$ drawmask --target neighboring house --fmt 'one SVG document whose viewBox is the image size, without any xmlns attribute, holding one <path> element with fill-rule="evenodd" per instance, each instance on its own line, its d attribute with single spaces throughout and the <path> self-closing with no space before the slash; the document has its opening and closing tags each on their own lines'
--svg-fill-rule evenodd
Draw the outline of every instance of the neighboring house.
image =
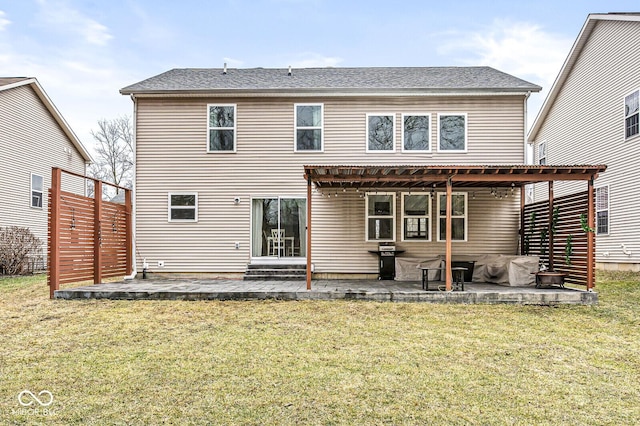
<svg viewBox="0 0 640 426">
<path fill-rule="evenodd" d="M 605 269 L 625 269 L 640 270 L 640 205 L 636 201 L 638 197 L 637 183 L 640 178 L 640 156 L 637 147 L 640 142 L 639 117 L 640 79 L 640 50 L 634 47 L 640 40 L 640 13 L 589 14 L 528 135 L 528 141 L 534 145 L 535 161 L 539 164 L 576 164 L 597 163 L 606 164 L 609 168 L 595 181 L 597 247 L 596 254 L 597 267 Z M 577 190 L 574 184 L 558 183 L 554 188 L 554 195 L 560 196 Z M 547 199 L 548 186 L 537 184 L 535 191 L 535 201 Z"/>
<path fill-rule="evenodd" d="M 91 158 L 81 143 L 36 79 L 20 77 L 16 78 L 0 78 L 0 227 L 13 226 L 27 227 L 43 242 L 43 253 L 46 253 L 48 215 L 47 192 L 50 187 L 52 167 L 60 167 L 78 174 L 84 175 Z M 70 180 L 62 184 L 70 190 L 82 191 L 84 186 L 80 179 L 76 182 Z"/>
<path fill-rule="evenodd" d="M 443 255 L 450 248 L 454 255 L 517 254 L 520 239 L 521 185 L 558 176 L 580 176 L 581 170 L 525 167 L 526 102 L 530 92 L 538 92 L 541 87 L 488 67 L 392 68 L 225 69 L 175 69 L 124 88 L 120 92 L 133 98 L 136 135 L 135 228 L 138 271 L 145 259 L 152 271 L 244 274 L 248 264 L 306 264 L 310 248 L 315 277 L 376 277 L 379 259 L 372 253 L 381 245 L 393 244 L 407 256 L 424 257 Z M 447 188 L 451 191 L 451 236 L 445 232 Z"/>
</svg>

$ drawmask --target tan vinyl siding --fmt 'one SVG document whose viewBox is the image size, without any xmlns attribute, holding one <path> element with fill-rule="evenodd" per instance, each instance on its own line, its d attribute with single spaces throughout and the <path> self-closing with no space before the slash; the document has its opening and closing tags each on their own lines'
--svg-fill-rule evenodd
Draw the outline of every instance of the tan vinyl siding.
<svg viewBox="0 0 640 426">
<path fill-rule="evenodd" d="M 157 270 L 157 261 L 165 261 L 164 272 L 243 272 L 250 260 L 251 236 L 251 199 L 286 196 L 306 198 L 307 186 L 303 176 L 303 164 L 411 164 L 418 165 L 441 164 L 522 164 L 524 160 L 523 145 L 524 131 L 523 96 L 478 97 L 374 98 L 289 98 L 161 99 L 139 98 L 137 102 L 136 231 L 139 264 L 145 258 L 153 270 Z M 317 272 L 376 273 L 376 258 L 366 251 L 377 247 L 377 243 L 365 243 L 365 201 L 353 190 L 330 199 L 313 194 L 313 261 Z M 469 242 L 454 244 L 454 254 L 514 253 L 516 249 L 519 211 L 515 198 L 506 200 L 497 208 L 488 188 L 476 191 L 476 199 L 469 198 Z M 324 103 L 324 153 L 294 153 L 294 103 Z M 236 104 L 237 153 L 207 153 L 207 104 Z M 466 113 L 468 122 L 467 153 L 437 153 L 437 116 L 439 112 Z M 401 151 L 401 113 L 431 113 L 432 153 L 413 154 Z M 395 113 L 396 153 L 366 153 L 366 113 Z M 175 223 L 167 221 L 167 196 L 168 192 L 198 192 L 198 223 Z M 397 245 L 412 255 L 444 254 L 444 243 L 436 243 L 435 202 L 432 223 L 434 243 L 401 243 L 400 213 L 396 214 Z M 505 223 L 498 232 L 488 226 L 497 216 Z M 234 197 L 241 197 L 241 204 L 234 204 Z"/>
<path fill-rule="evenodd" d="M 609 168 L 596 180 L 595 187 L 609 185 L 610 197 L 610 233 L 597 237 L 596 258 L 598 262 L 640 263 L 640 209 L 637 202 L 640 173 L 637 145 L 640 141 L 640 136 L 624 141 L 624 96 L 640 88 L 640 75 L 637 68 L 640 63 L 640 52 L 632 42 L 640 38 L 640 22 L 599 21 L 593 31 L 536 137 L 536 142 L 547 140 L 547 164 L 606 164 Z M 553 188 L 558 196 L 585 190 L 585 184 L 558 184 Z M 536 202 L 547 197 L 546 185 L 539 185 L 536 189 Z M 623 255 L 621 244 L 632 252 L 631 256 Z"/>
<path fill-rule="evenodd" d="M 29 227 L 36 236 L 42 240 L 46 253 L 47 233 L 47 192 L 51 184 L 51 168 L 55 166 L 83 174 L 85 170 L 84 160 L 76 150 L 70 141 L 30 86 L 25 85 L 0 92 L 0 146 L 2 150 L 0 157 L 0 226 L 14 226 Z M 30 208 L 30 179 L 31 173 L 43 176 L 43 208 Z M 66 190 L 81 191 L 85 184 L 73 178 L 65 177 L 62 183 Z M 65 151 L 66 147 L 72 150 L 70 157 Z"/>
</svg>

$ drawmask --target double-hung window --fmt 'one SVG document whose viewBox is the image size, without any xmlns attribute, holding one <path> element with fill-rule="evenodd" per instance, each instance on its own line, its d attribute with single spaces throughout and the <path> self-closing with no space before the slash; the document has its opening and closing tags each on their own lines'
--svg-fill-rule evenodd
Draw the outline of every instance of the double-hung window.
<svg viewBox="0 0 640 426">
<path fill-rule="evenodd" d="M 366 194 L 366 241 L 395 241 L 395 194 L 391 193 L 377 193 L 373 194 Z"/>
<path fill-rule="evenodd" d="M 431 199 L 430 194 L 411 194 L 403 193 L 402 202 L 402 223 L 403 241 L 411 241 L 415 240 L 426 241 L 431 241 L 430 223 Z"/>
<path fill-rule="evenodd" d="M 467 192 L 453 192 L 451 201 L 452 241 L 467 241 Z M 438 212 L 438 241 L 446 241 L 446 193 L 438 193 L 438 204 L 437 208 Z"/>
<path fill-rule="evenodd" d="M 546 165 L 546 143 L 547 142 L 543 141 L 539 143 L 538 148 L 538 164 L 541 165 Z"/>
<path fill-rule="evenodd" d="M 604 186 L 596 188 L 596 231 L 597 235 L 605 235 L 609 233 L 609 186 Z"/>
<path fill-rule="evenodd" d="M 295 152 L 302 151 L 308 152 L 312 151 L 321 152 L 323 148 L 323 104 L 296 104 L 294 112 L 295 116 Z"/>
<path fill-rule="evenodd" d="M 197 222 L 198 218 L 197 212 L 198 200 L 198 194 L 194 192 L 195 193 L 168 193 L 168 222 Z"/>
<path fill-rule="evenodd" d="M 431 147 L 430 145 L 431 141 L 430 135 L 431 131 L 431 116 L 428 114 L 402 114 L 402 144 L 402 151 L 407 152 L 431 152 Z"/>
<path fill-rule="evenodd" d="M 640 132 L 639 123 L 639 114 L 640 94 L 640 90 L 637 90 L 626 96 L 624 100 L 625 116 L 625 139 L 631 138 L 636 135 Z"/>
<path fill-rule="evenodd" d="M 467 113 L 440 113 L 438 116 L 438 151 L 445 152 L 467 152 Z"/>
<path fill-rule="evenodd" d="M 43 177 L 35 174 L 31 174 L 31 201 L 30 206 L 36 208 L 43 208 Z"/>
<path fill-rule="evenodd" d="M 208 104 L 208 143 L 207 152 L 236 152 L 236 104 Z"/>
<path fill-rule="evenodd" d="M 366 114 L 366 129 L 367 139 L 366 152 L 395 152 L 395 114 Z"/>
</svg>

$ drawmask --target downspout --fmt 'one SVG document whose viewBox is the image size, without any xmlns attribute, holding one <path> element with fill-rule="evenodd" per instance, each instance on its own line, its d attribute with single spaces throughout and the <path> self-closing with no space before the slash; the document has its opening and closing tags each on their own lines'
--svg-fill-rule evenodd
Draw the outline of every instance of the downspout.
<svg viewBox="0 0 640 426">
<path fill-rule="evenodd" d="M 136 255 L 137 251 L 136 246 L 136 203 L 136 172 L 137 166 L 136 155 L 137 151 L 136 144 L 137 132 L 136 134 L 137 112 L 137 101 L 134 95 L 132 93 L 130 96 L 133 103 L 133 115 L 132 119 L 133 123 L 133 176 L 133 185 L 131 194 L 132 202 L 132 216 L 131 220 L 132 232 L 132 246 L 133 259 L 132 266 L 133 266 L 131 275 L 125 276 L 124 280 L 131 280 L 135 278 L 137 274 L 137 262 Z"/>
<path fill-rule="evenodd" d="M 528 112 L 527 101 L 531 94 L 530 90 L 526 94 L 524 98 L 524 122 L 523 131 L 524 153 L 523 151 L 524 157 L 524 163 L 529 165 L 530 160 L 527 155 L 528 151 L 527 132 L 528 134 Z"/>
</svg>

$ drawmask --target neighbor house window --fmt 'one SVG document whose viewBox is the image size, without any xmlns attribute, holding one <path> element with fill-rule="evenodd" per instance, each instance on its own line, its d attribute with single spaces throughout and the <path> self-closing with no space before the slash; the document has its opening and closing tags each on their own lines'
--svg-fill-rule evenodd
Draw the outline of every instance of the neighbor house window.
<svg viewBox="0 0 640 426">
<path fill-rule="evenodd" d="M 625 138 L 629 138 L 638 134 L 639 132 L 639 113 L 640 95 L 640 91 L 637 90 L 632 93 L 626 96 L 624 101 L 625 105 Z"/>
<path fill-rule="evenodd" d="M 417 195 L 404 193 L 402 199 L 402 214 L 403 226 L 402 230 L 403 240 L 406 241 L 418 240 L 425 241 L 430 241 L 431 237 L 430 226 L 431 198 L 429 194 L 419 194 Z"/>
<path fill-rule="evenodd" d="M 438 151 L 465 152 L 467 151 L 467 115 L 464 113 L 457 114 L 449 113 L 446 114 L 438 114 Z"/>
<path fill-rule="evenodd" d="M 295 151 L 323 151 L 323 104 L 296 104 L 295 107 Z"/>
<path fill-rule="evenodd" d="M 539 165 L 546 165 L 546 141 L 545 143 L 544 141 L 539 143 L 538 148 L 538 161 Z"/>
<path fill-rule="evenodd" d="M 602 187 L 596 188 L 596 231 L 598 235 L 607 234 L 609 233 L 609 186 L 604 186 Z"/>
<path fill-rule="evenodd" d="M 208 152 L 236 152 L 236 105 L 228 104 L 215 105 L 211 104 L 208 107 Z"/>
<path fill-rule="evenodd" d="M 35 174 L 31 174 L 31 207 L 38 208 L 43 208 L 43 177 Z"/>
<path fill-rule="evenodd" d="M 394 124 L 395 118 L 395 114 L 366 114 L 366 127 L 367 141 L 366 152 L 391 152 L 395 151 L 395 128 Z"/>
<path fill-rule="evenodd" d="M 422 152 L 430 152 L 430 134 L 431 130 L 430 119 L 430 115 L 426 114 L 402 114 L 402 121 L 403 125 L 402 130 L 402 135 L 403 151 Z"/>
<path fill-rule="evenodd" d="M 452 206 L 451 210 L 452 226 L 452 241 L 467 241 L 467 192 L 457 193 L 455 191 L 452 195 Z M 446 193 L 438 193 L 438 241 L 446 241 Z"/>
<path fill-rule="evenodd" d="M 395 194 L 391 193 L 366 194 L 366 241 L 395 241 Z"/>
<path fill-rule="evenodd" d="M 198 197 L 197 193 L 169 193 L 168 198 L 169 207 L 168 218 L 169 222 L 197 222 L 197 213 Z"/>
</svg>

